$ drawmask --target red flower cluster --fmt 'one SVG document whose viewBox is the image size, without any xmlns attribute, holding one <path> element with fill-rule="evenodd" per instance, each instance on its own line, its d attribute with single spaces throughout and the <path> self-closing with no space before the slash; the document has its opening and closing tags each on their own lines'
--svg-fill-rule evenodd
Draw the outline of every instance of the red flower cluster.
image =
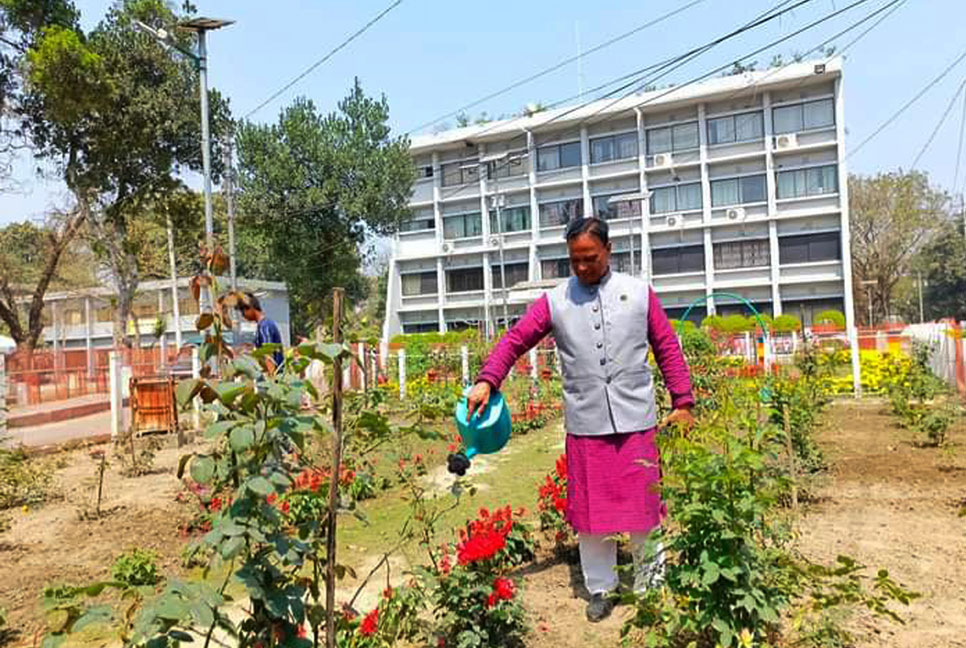
<svg viewBox="0 0 966 648">
<path fill-rule="evenodd" d="M 504 549 L 506 545 L 506 538 L 512 530 L 514 522 L 513 518 L 514 514 L 511 508 L 508 504 L 505 508 L 495 510 L 492 514 L 485 507 L 479 510 L 479 519 L 468 522 L 468 532 L 462 529 L 459 531 L 460 541 L 457 547 L 457 556 L 459 564 L 463 565 L 491 558 Z"/>
<path fill-rule="evenodd" d="M 364 636 L 371 636 L 375 634 L 378 628 L 378 608 L 375 608 L 365 616 L 359 627 L 359 632 Z"/>
<path fill-rule="evenodd" d="M 498 577 L 493 584 L 493 591 L 488 595 L 487 602 L 487 608 L 493 608 L 500 600 L 510 600 L 514 598 L 516 592 L 515 583 L 510 579 L 503 577 Z"/>
<path fill-rule="evenodd" d="M 322 485 L 330 483 L 331 475 L 331 471 L 327 469 L 311 468 L 306 468 L 295 478 L 294 487 L 295 490 L 305 490 L 313 492 L 317 492 Z M 340 474 L 339 480 L 340 486 L 348 486 L 352 484 L 356 477 L 355 471 L 343 467 Z"/>
<path fill-rule="evenodd" d="M 567 503 L 567 471 L 565 454 L 557 458 L 554 475 L 546 475 L 544 484 L 540 487 L 538 493 L 539 497 L 538 508 L 541 512 L 552 509 L 562 514 L 566 511 Z"/>
<path fill-rule="evenodd" d="M 210 500 L 208 508 L 210 512 L 218 512 L 222 506 L 222 499 L 216 496 Z"/>
</svg>

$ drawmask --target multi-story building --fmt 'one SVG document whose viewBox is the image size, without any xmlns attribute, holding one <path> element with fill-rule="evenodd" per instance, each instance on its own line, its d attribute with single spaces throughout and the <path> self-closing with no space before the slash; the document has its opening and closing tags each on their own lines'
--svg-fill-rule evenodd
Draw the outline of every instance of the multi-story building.
<svg viewBox="0 0 966 648">
<path fill-rule="evenodd" d="M 841 59 L 806 62 L 609 100 L 413 138 L 411 152 L 419 173 L 410 203 L 412 214 L 396 237 L 390 269 L 385 338 L 404 332 L 444 331 L 473 326 L 491 327 L 518 318 L 539 291 L 570 275 L 563 230 L 570 219 L 595 215 L 608 220 L 613 244 L 612 268 L 644 276 L 655 288 L 671 317 L 679 317 L 693 304 L 691 319 L 745 310 L 741 302 L 720 293 L 740 294 L 762 312 L 796 314 L 807 326 L 824 309 L 840 309 L 853 324 Z"/>
</svg>

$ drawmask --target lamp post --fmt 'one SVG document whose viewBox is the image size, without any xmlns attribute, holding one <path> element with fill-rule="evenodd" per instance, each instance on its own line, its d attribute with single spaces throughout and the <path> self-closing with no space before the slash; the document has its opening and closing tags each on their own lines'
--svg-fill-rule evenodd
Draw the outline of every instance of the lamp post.
<svg viewBox="0 0 966 648">
<path fill-rule="evenodd" d="M 635 200 L 640 201 L 641 217 L 646 213 L 645 204 L 650 198 L 653 192 L 647 191 L 619 195 L 610 197 L 607 201 L 608 205 L 618 205 L 621 203 L 630 203 Z M 634 275 L 634 241 L 635 233 L 634 220 L 632 220 L 630 228 L 631 232 L 630 241 L 630 258 L 631 274 Z M 646 251 L 642 249 L 641 254 L 642 263 L 641 264 L 643 271 Z"/>
<path fill-rule="evenodd" d="M 208 91 L 207 86 L 207 58 L 206 33 L 233 24 L 234 20 L 227 20 L 202 17 L 198 17 L 178 24 L 179 29 L 196 32 L 198 40 L 198 49 L 196 53 L 179 46 L 164 28 L 156 29 L 138 20 L 133 21 L 137 28 L 153 36 L 165 47 L 173 48 L 193 61 L 199 72 L 201 115 L 201 134 L 205 215 L 206 246 L 210 252 L 214 248 L 213 217 L 211 190 L 211 162 Z"/>
</svg>

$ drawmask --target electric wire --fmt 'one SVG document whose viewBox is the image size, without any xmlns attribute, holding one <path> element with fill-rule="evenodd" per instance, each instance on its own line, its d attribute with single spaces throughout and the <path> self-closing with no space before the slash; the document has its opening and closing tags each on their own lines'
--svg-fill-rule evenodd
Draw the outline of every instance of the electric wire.
<svg viewBox="0 0 966 648">
<path fill-rule="evenodd" d="M 957 89 L 956 93 L 953 95 L 941 117 L 928 138 L 919 151 L 909 169 L 914 170 L 918 165 L 919 161 L 926 152 L 932 143 L 936 135 L 943 125 L 948 117 L 963 90 L 966 85 L 966 79 L 964 79 Z"/>
</svg>

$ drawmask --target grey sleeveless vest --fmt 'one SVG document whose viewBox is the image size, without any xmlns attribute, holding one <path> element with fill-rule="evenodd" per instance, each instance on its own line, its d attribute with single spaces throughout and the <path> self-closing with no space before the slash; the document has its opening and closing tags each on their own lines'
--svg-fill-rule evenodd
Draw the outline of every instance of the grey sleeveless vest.
<svg viewBox="0 0 966 648">
<path fill-rule="evenodd" d="M 566 431 L 575 435 L 599 435 L 647 430 L 657 424 L 653 382 L 648 360 L 648 316 L 649 288 L 646 282 L 624 274 L 611 272 L 597 286 L 583 286 L 575 276 L 547 293 L 553 328 L 562 366 Z"/>
</svg>

